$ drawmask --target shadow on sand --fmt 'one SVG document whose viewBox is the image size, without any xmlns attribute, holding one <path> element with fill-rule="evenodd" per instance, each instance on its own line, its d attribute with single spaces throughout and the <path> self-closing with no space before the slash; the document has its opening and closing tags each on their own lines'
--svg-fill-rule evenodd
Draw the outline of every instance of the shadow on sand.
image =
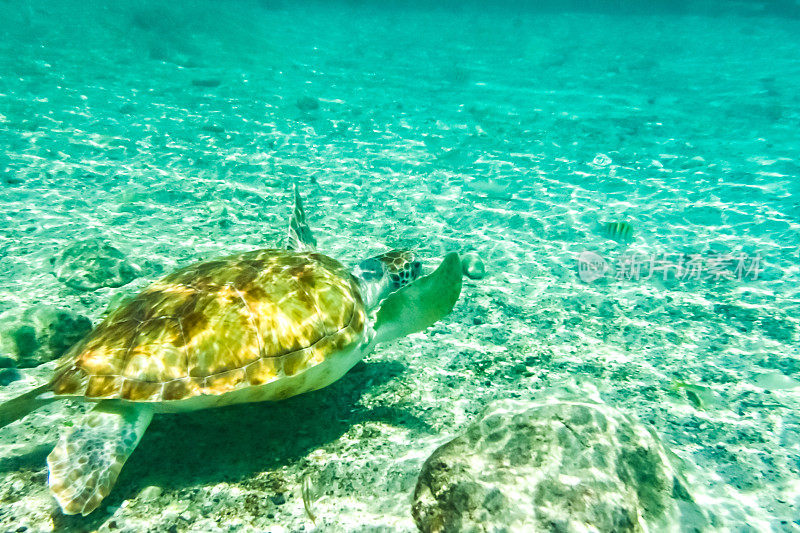
<svg viewBox="0 0 800 533">
<path fill-rule="evenodd" d="M 245 404 L 190 413 L 157 415 L 122 471 L 117 484 L 100 508 L 87 517 L 67 516 L 56 511 L 53 516 L 57 530 L 88 531 L 97 529 L 111 514 L 105 509 L 119 506 L 123 500 L 133 498 L 146 486 L 155 485 L 168 490 L 184 490 L 199 485 L 226 482 L 246 482 L 261 473 L 274 470 L 302 459 L 310 452 L 337 440 L 353 426 L 368 421 L 380 421 L 425 432 L 429 431 L 428 424 L 413 415 L 395 407 L 369 409 L 357 407 L 358 399 L 371 387 L 398 378 L 406 369 L 400 362 L 361 362 L 340 380 L 324 389 L 274 403 Z M 258 489 L 281 492 L 280 484 L 265 483 Z"/>
</svg>

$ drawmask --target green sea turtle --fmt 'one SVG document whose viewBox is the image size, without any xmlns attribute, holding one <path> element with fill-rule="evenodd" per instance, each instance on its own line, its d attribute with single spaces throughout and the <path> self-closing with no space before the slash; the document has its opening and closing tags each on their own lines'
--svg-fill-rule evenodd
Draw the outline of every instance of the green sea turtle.
<svg viewBox="0 0 800 533">
<path fill-rule="evenodd" d="M 172 413 L 247 402 L 278 400 L 327 386 L 341 377 L 376 345 L 427 328 L 452 310 L 461 290 L 461 265 L 457 253 L 448 254 L 435 271 L 425 276 L 413 252 L 399 249 L 362 261 L 351 272 L 334 259 L 314 251 L 315 241 L 307 225 L 299 194 L 295 188 L 295 207 L 290 223 L 288 249 L 256 250 L 189 265 L 154 283 L 116 309 L 62 358 L 51 382 L 0 404 L 0 428 L 46 403 L 63 398 L 93 402 L 95 407 L 65 431 L 48 457 L 50 491 L 66 514 L 89 514 L 109 494 L 124 463 L 135 448 L 155 413 Z"/>
</svg>

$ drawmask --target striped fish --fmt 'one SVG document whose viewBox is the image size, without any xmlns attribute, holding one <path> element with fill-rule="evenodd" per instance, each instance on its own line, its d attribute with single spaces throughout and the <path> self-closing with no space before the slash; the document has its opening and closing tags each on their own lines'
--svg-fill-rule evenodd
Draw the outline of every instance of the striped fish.
<svg viewBox="0 0 800 533">
<path fill-rule="evenodd" d="M 633 239 L 634 230 L 632 224 L 625 222 L 609 222 L 603 225 L 603 231 L 606 236 L 614 240 L 627 242 Z"/>
</svg>

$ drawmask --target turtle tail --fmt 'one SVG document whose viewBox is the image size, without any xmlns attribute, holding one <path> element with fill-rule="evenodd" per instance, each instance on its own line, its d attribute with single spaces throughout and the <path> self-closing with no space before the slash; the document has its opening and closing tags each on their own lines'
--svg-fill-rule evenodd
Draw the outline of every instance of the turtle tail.
<svg viewBox="0 0 800 533">
<path fill-rule="evenodd" d="M 54 400 L 56 398 L 40 398 L 38 397 L 49 390 L 49 384 L 45 384 L 15 397 L 0 404 L 0 428 L 4 427 L 9 424 L 23 417 L 42 406 Z"/>
</svg>

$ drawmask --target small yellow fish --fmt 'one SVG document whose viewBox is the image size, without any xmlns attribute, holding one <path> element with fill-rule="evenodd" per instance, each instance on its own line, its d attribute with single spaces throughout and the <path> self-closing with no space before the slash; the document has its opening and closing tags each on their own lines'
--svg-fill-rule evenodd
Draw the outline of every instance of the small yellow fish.
<svg viewBox="0 0 800 533">
<path fill-rule="evenodd" d="M 671 389 L 677 392 L 683 390 L 687 398 L 696 409 L 707 409 L 716 407 L 719 403 L 714 392 L 710 387 L 681 381 L 673 380 Z"/>
<path fill-rule="evenodd" d="M 603 233 L 610 238 L 620 241 L 628 241 L 632 240 L 634 230 L 632 224 L 625 222 L 610 222 L 603 225 Z"/>
</svg>

